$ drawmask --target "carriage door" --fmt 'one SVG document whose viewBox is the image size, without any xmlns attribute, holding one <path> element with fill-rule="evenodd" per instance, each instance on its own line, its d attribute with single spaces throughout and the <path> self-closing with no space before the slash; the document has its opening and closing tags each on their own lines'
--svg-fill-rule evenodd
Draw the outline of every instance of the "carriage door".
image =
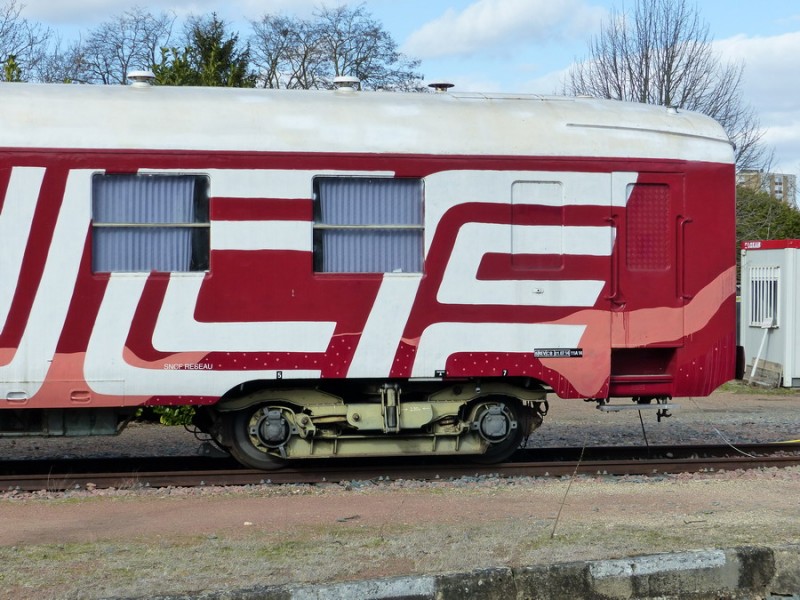
<svg viewBox="0 0 800 600">
<path fill-rule="evenodd" d="M 640 173 L 634 183 L 627 183 L 627 202 L 624 215 L 618 215 L 618 247 L 614 265 L 618 271 L 617 297 L 612 299 L 612 310 L 631 313 L 647 309 L 637 315 L 637 330 L 625 335 L 615 335 L 615 347 L 652 347 L 675 348 L 683 345 L 684 329 L 683 307 L 689 299 L 685 287 L 685 235 L 692 222 L 685 214 L 684 193 L 684 178 L 682 174 Z M 639 316 L 653 317 L 649 326 Z"/>
<path fill-rule="evenodd" d="M 536 324 L 538 335 L 527 342 L 534 356 L 552 377 L 548 381 L 561 397 L 574 397 L 575 392 L 591 398 L 606 396 L 611 356 L 610 348 L 611 316 L 606 290 L 611 269 L 614 236 L 611 221 L 611 180 L 607 173 L 541 173 L 539 181 L 515 181 L 512 186 L 511 273 L 515 283 L 507 297 L 514 298 L 517 304 L 538 307 L 536 312 L 518 313 Z M 619 213 L 625 197 L 620 192 Z"/>
</svg>

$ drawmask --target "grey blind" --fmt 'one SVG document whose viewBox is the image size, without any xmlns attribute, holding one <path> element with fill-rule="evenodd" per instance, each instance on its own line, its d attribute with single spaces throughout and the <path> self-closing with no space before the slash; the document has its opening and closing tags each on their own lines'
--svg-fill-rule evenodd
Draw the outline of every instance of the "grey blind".
<svg viewBox="0 0 800 600">
<path fill-rule="evenodd" d="M 394 272 L 417 273 L 422 271 L 423 237 L 422 182 L 418 179 L 362 178 L 344 178 L 316 178 L 315 183 L 316 200 L 315 257 L 316 270 L 323 272 Z"/>
<path fill-rule="evenodd" d="M 208 203 L 206 178 L 197 176 L 139 175 L 97 175 L 92 179 L 93 243 L 92 263 L 94 272 L 143 272 L 158 271 L 173 272 L 203 270 L 208 266 Z"/>
</svg>

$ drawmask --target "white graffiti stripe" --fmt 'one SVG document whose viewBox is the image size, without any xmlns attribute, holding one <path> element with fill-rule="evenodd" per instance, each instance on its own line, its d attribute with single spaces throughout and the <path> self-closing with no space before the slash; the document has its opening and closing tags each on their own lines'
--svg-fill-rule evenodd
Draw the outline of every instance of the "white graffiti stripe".
<svg viewBox="0 0 800 600">
<path fill-rule="evenodd" d="M 586 326 L 577 325 L 504 323 L 437 323 L 426 328 L 421 337 L 412 371 L 412 377 L 434 377 L 436 370 L 445 370 L 448 357 L 455 353 L 471 352 L 490 353 L 527 353 L 532 356 L 534 348 L 577 348 Z M 484 365 L 475 368 L 475 372 L 481 372 Z"/>
<path fill-rule="evenodd" d="M 626 206 L 629 195 L 629 185 L 636 182 L 638 174 L 634 172 L 594 173 L 550 171 L 465 171 L 436 172 L 425 178 L 425 219 L 426 233 L 425 248 L 427 253 L 440 220 L 447 211 L 456 206 L 465 203 L 484 203 L 507 204 L 512 202 L 512 195 L 515 184 L 526 183 L 559 184 L 561 194 L 561 204 L 583 206 Z M 559 205 L 554 197 L 544 201 L 540 198 L 521 194 L 513 199 L 514 204 L 547 205 Z"/>
<path fill-rule="evenodd" d="M 4 329 L 19 280 L 22 264 L 41 187 L 45 172 L 44 168 L 34 168 L 16 167 L 12 171 L 0 214 L 0 238 L 3 242 L 3 248 L 0 254 L 0 329 Z"/>
<path fill-rule="evenodd" d="M 612 179 L 611 192 L 611 205 L 614 207 L 625 207 L 633 190 L 633 185 L 637 182 L 639 173 L 635 172 L 613 172 L 611 175 Z"/>
<path fill-rule="evenodd" d="M 311 199 L 313 194 L 313 178 L 324 176 L 348 176 L 393 177 L 394 171 L 287 170 L 209 169 L 140 169 L 139 173 L 166 174 L 188 174 L 207 175 L 210 180 L 210 193 L 211 197 L 290 199 Z"/>
<path fill-rule="evenodd" d="M 109 374 L 125 382 L 125 394 L 130 396 L 175 395 L 201 395 L 220 396 L 246 379 L 276 379 L 277 370 L 228 371 L 216 370 L 169 370 L 147 369 L 128 364 L 124 359 L 123 352 L 132 321 L 146 283 L 146 278 L 120 274 L 111 274 L 88 347 L 85 362 L 85 377 L 94 391 L 105 394 L 117 394 L 118 382 L 108 380 Z M 281 373 L 285 378 L 319 378 L 320 370 L 294 370 Z M 196 346 L 186 350 L 199 350 Z"/>
<path fill-rule="evenodd" d="M 0 369 L 0 397 L 6 397 L 10 393 L 24 393 L 31 397 L 39 390 L 49 368 L 62 332 L 73 294 L 90 219 L 90 203 L 85 200 L 90 197 L 91 181 L 91 171 L 75 170 L 69 173 L 63 200 L 42 276 L 22 339 L 11 363 Z"/>
<path fill-rule="evenodd" d="M 542 227 L 468 223 L 462 226 L 438 293 L 439 302 L 471 305 L 590 306 L 602 289 L 603 281 L 478 281 L 477 271 L 486 253 L 552 253 L 564 246 L 572 254 L 609 256 L 613 242 L 613 227 Z M 83 376 L 97 393 L 116 395 L 221 395 L 245 379 L 276 379 L 277 370 L 194 370 L 189 363 L 167 368 L 130 358 L 126 343 L 149 276 L 145 274 L 111 274 L 89 341 Z M 21 342 L 9 364 L 0 368 L 0 397 L 33 397 L 45 380 L 69 312 L 91 220 L 92 170 L 71 170 L 42 275 Z M 623 206 L 637 173 L 594 173 L 457 171 L 434 174 L 425 178 L 425 254 L 444 214 L 459 203 Z M 171 275 L 151 340 L 155 350 L 173 354 L 221 352 L 326 352 L 334 334 L 337 323 L 306 321 L 266 322 L 204 322 L 194 318 L 204 275 L 181 273 Z M 455 352 L 527 352 L 536 347 L 570 348 L 577 344 L 584 326 L 532 324 L 438 323 L 423 331 L 413 369 L 415 376 L 428 376 L 444 368 L 448 356 Z M 366 323 L 347 376 L 354 377 L 387 377 L 417 295 L 420 277 L 386 274 Z M 43 168 L 13 168 L 0 218 L 0 239 L 15 239 L 0 255 L 0 325 L 7 321 L 21 273 L 24 254 L 45 173 Z M 155 173 L 192 173 L 209 175 L 212 197 L 293 199 L 312 198 L 314 176 L 394 176 L 392 171 L 355 171 L 178 169 L 141 171 Z M 265 250 L 314 251 L 311 221 L 211 221 L 212 250 Z M 320 370 L 302 369 L 281 372 L 284 378 L 317 378 Z"/>
<path fill-rule="evenodd" d="M 512 241 L 514 254 L 557 254 L 610 256 L 613 245 L 614 230 L 610 227 L 581 227 L 515 226 L 485 223 L 467 223 L 460 229 L 437 295 L 438 302 L 449 304 L 466 304 L 528 306 L 593 306 L 604 285 L 604 280 L 478 280 L 477 275 L 482 258 L 488 253 L 512 254 Z M 569 242 L 562 245 L 562 237 Z"/>
<path fill-rule="evenodd" d="M 311 221 L 220 221 L 216 220 L 211 222 L 211 250 L 283 250 L 311 252 L 313 247 L 312 226 Z"/>
<path fill-rule="evenodd" d="M 599 227 L 515 226 L 474 222 L 461 226 L 437 294 L 437 301 L 448 304 L 514 306 L 546 306 L 581 307 L 594 305 L 605 283 L 605 277 L 593 280 L 479 280 L 477 276 L 481 262 L 487 253 L 512 254 L 562 254 L 611 257 L 616 231 L 612 226 Z M 441 219 L 448 210 L 461 203 L 511 203 L 515 205 L 563 206 L 572 205 L 614 207 L 625 206 L 638 174 L 633 172 L 595 173 L 561 172 L 459 172 L 438 173 L 426 178 L 426 253 Z M 422 336 L 412 371 L 416 377 L 428 377 L 445 368 L 448 355 L 458 352 L 532 352 L 535 347 L 576 348 L 585 327 L 547 324 L 482 324 L 440 323 L 428 327 Z"/>
<path fill-rule="evenodd" d="M 386 376 L 390 373 L 395 355 L 413 305 L 422 276 L 386 274 L 383 279 L 381 286 L 360 339 L 348 372 L 348 377 L 372 377 L 377 375 Z"/>
<path fill-rule="evenodd" d="M 153 335 L 153 347 L 163 352 L 322 352 L 327 349 L 335 329 L 336 322 L 318 321 L 199 322 L 193 317 L 203 281 L 203 276 L 189 276 L 172 274 Z"/>
</svg>

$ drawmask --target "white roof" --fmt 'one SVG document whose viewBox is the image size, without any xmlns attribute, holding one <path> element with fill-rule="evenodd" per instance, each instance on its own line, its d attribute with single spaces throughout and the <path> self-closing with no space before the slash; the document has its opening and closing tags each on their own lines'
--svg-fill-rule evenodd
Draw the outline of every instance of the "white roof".
<svg viewBox="0 0 800 600">
<path fill-rule="evenodd" d="M 510 156 L 635 157 L 733 162 L 733 148 L 719 123 L 697 113 L 639 104 L 582 98 L 464 93 L 415 93 L 332 91 L 305 91 L 145 86 L 104 86 L 0 83 L 0 148 L 114 149 L 424 154 Z"/>
</svg>

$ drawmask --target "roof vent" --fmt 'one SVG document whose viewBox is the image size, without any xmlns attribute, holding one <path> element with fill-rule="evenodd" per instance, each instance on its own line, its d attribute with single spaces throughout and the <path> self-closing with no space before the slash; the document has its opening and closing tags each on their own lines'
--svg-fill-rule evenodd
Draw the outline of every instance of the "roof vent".
<svg viewBox="0 0 800 600">
<path fill-rule="evenodd" d="M 152 71 L 146 70 L 134 71 L 128 73 L 128 78 L 131 82 L 132 87 L 139 88 L 149 87 L 152 86 L 155 79 L 155 75 Z"/>
<path fill-rule="evenodd" d="M 334 78 L 334 84 L 337 91 L 346 92 L 353 92 L 358 90 L 360 85 L 360 81 L 357 77 L 349 76 L 338 76 Z"/>
<path fill-rule="evenodd" d="M 673 115 L 677 115 L 678 113 L 678 108 L 674 106 L 667 106 L 667 108 L 666 112 L 669 114 Z"/>
<path fill-rule="evenodd" d="M 447 92 L 450 88 L 454 87 L 454 84 L 447 82 L 436 82 L 428 84 L 428 87 L 432 88 L 438 93 L 442 93 Z"/>
</svg>

